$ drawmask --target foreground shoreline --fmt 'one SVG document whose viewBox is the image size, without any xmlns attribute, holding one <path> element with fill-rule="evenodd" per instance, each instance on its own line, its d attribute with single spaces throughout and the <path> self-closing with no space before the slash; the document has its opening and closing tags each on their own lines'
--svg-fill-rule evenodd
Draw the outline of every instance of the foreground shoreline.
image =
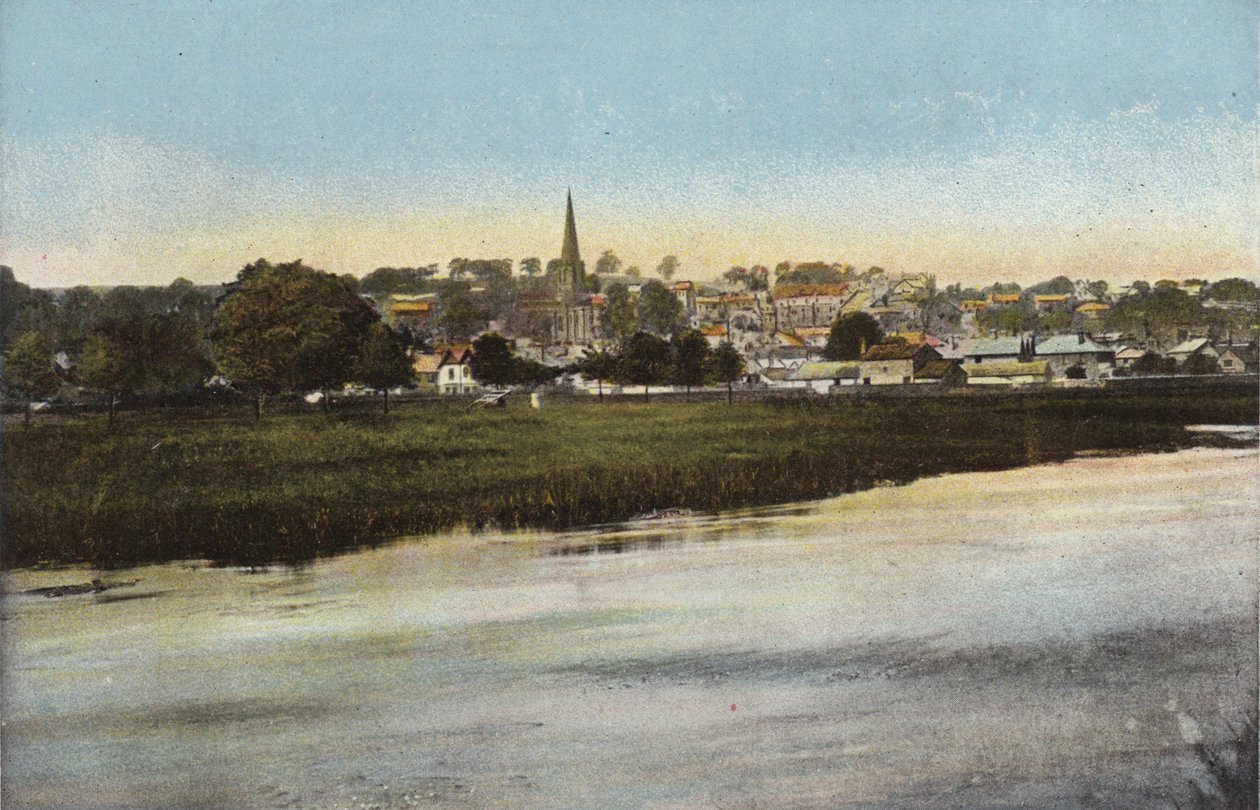
<svg viewBox="0 0 1260 810">
<path fill-rule="evenodd" d="M 1256 424 L 1256 394 L 1101 397 L 1083 394 L 1002 402 L 932 401 L 762 404 L 737 406 L 612 404 L 487 413 L 447 409 L 391 415 L 276 416 L 257 424 L 243 418 L 161 413 L 130 417 L 111 431 L 95 420 L 66 421 L 6 432 L 8 506 L 3 564 L 8 568 L 85 564 L 107 569 L 190 558 L 237 566 L 300 562 L 408 536 L 453 529 L 562 529 L 624 522 L 645 513 L 673 508 L 709 512 L 810 500 L 947 473 L 998 470 L 1066 460 L 1082 452 L 1148 452 L 1202 445 L 1238 445 L 1238 438 L 1187 431 L 1194 424 Z"/>
</svg>

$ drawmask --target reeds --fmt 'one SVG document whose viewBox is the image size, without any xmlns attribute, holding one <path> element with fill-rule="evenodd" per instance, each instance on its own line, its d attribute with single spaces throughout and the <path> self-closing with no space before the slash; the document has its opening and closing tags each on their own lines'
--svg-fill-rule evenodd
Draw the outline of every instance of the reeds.
<svg viewBox="0 0 1260 810">
<path fill-rule="evenodd" d="M 109 569 L 153 561 L 196 559 L 247 565 L 306 560 L 395 537 L 458 527 L 557 528 L 622 520 L 670 506 L 703 511 L 808 499 L 954 471 L 992 470 L 1067 458 L 1080 449 L 1168 450 L 1190 442 L 1183 425 L 1195 422 L 1255 422 L 1254 396 L 1103 396 L 1083 395 L 989 401 L 932 399 L 879 402 L 795 402 L 718 407 L 702 404 L 625 404 L 468 412 L 449 408 L 409 409 L 390 414 L 276 415 L 256 423 L 244 413 L 204 419 L 173 412 L 128 415 L 111 431 L 100 418 L 69 418 L 6 432 L 5 567 L 82 562 Z"/>
</svg>

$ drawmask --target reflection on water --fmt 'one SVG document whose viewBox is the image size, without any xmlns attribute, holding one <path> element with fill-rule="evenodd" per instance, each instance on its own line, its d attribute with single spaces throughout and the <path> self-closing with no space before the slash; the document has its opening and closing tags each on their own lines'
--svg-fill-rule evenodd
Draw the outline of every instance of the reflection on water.
<svg viewBox="0 0 1260 810">
<path fill-rule="evenodd" d="M 5 801 L 21 807 L 468 807 L 682 807 L 748 804 L 808 806 L 1147 806 L 1177 799 L 1203 771 L 1182 729 L 1196 727 L 1207 745 L 1219 745 L 1255 698 L 1257 452 L 1203 449 L 1165 455 L 1094 458 L 1007 472 L 945 476 L 813 503 L 554 533 L 458 534 L 415 539 L 304 566 L 251 571 L 178 563 L 104 575 L 85 570 L 19 571 L 5 576 Z"/>
</svg>

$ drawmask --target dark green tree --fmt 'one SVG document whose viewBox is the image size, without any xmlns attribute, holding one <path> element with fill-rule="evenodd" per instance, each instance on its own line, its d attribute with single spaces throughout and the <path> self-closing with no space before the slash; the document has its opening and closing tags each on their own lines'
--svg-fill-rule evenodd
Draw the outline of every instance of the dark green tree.
<svg viewBox="0 0 1260 810">
<path fill-rule="evenodd" d="M 600 313 L 601 325 L 604 335 L 618 341 L 624 340 L 634 333 L 637 323 L 636 304 L 627 287 L 619 282 L 610 285 L 605 292 L 606 305 Z"/>
<path fill-rule="evenodd" d="M 1205 375 L 1216 374 L 1220 372 L 1220 367 L 1217 358 L 1206 355 L 1199 354 L 1188 357 L 1181 367 L 1180 371 L 1185 374 L 1194 375 Z"/>
<path fill-rule="evenodd" d="M 692 387 L 703 385 L 705 380 L 707 363 L 711 353 L 708 341 L 700 331 L 695 329 L 688 329 L 676 335 L 672 343 L 674 362 L 673 382 L 683 385 L 689 394 Z"/>
<path fill-rule="evenodd" d="M 641 328 L 658 335 L 671 335 L 685 325 L 685 314 L 683 304 L 661 281 L 652 280 L 643 284 L 640 290 L 638 306 L 638 318 Z"/>
<path fill-rule="evenodd" d="M 860 356 L 863 346 L 870 347 L 882 341 L 884 333 L 876 320 L 869 313 L 859 311 L 841 315 L 833 322 L 827 342 L 822 352 L 823 357 L 831 361 L 854 360 Z"/>
<path fill-rule="evenodd" d="M 1134 374 L 1144 376 L 1170 374 L 1175 373 L 1177 364 L 1175 360 L 1164 357 L 1153 351 L 1148 351 L 1132 363 L 1132 370 Z"/>
<path fill-rule="evenodd" d="M 414 382 L 415 375 L 411 360 L 406 353 L 406 342 L 385 324 L 377 322 L 369 325 L 362 349 L 357 375 L 363 383 L 382 392 L 384 412 L 389 414 L 389 388 L 408 385 Z"/>
<path fill-rule="evenodd" d="M 430 292 L 434 289 L 433 277 L 437 274 L 437 265 L 429 265 L 424 267 L 382 267 L 372 271 L 359 282 L 360 292 L 366 295 L 382 297 L 394 294 L 411 295 L 418 295 Z"/>
<path fill-rule="evenodd" d="M 5 358 L 4 377 L 10 392 L 19 396 L 25 402 L 24 424 L 30 426 L 32 402 L 49 396 L 56 391 L 60 382 L 53 370 L 53 351 L 51 342 L 38 332 L 29 331 L 17 336 Z"/>
<path fill-rule="evenodd" d="M 344 280 L 332 274 L 314 270 L 297 261 L 275 265 L 260 259 L 242 270 L 234 287 L 218 307 L 211 333 L 214 357 L 222 373 L 236 385 L 255 394 L 256 415 L 260 416 L 265 396 L 282 391 L 325 390 L 351 380 L 357 367 L 368 326 L 378 319 L 370 305 L 348 287 Z"/>
<path fill-rule="evenodd" d="M 644 332 L 637 332 L 619 349 L 617 356 L 616 379 L 623 384 L 640 385 L 644 387 L 645 402 L 650 401 L 649 385 L 663 383 L 669 379 L 672 368 L 672 355 L 669 344 L 663 339 L 655 335 Z"/>
<path fill-rule="evenodd" d="M 100 333 L 94 333 L 87 340 L 76 372 L 82 385 L 89 390 L 105 394 L 108 398 L 108 421 L 112 425 L 115 420 L 117 402 L 121 396 L 134 392 L 142 383 L 144 370 L 119 342 L 119 338 Z"/>
<path fill-rule="evenodd" d="M 728 405 L 733 403 L 733 383 L 743 375 L 746 367 L 744 359 L 730 342 L 722 342 L 710 357 L 708 363 L 708 371 L 710 379 L 720 383 L 725 383 L 728 391 Z"/>
<path fill-rule="evenodd" d="M 1207 291 L 1207 296 L 1213 300 L 1224 302 L 1250 302 L 1254 303 L 1260 300 L 1260 292 L 1254 282 L 1241 278 L 1227 278 L 1211 284 Z"/>
<path fill-rule="evenodd" d="M 470 283 L 463 281 L 444 280 L 439 283 L 438 296 L 439 305 L 438 326 L 448 342 L 462 343 L 485 328 L 491 316 L 477 294 L 472 292 Z"/>
<path fill-rule="evenodd" d="M 677 272 L 680 266 L 680 263 L 676 255 L 671 254 L 664 257 L 657 267 L 657 274 L 661 276 L 665 281 L 670 281 Z"/>
<path fill-rule="evenodd" d="M 473 354 L 470 364 L 470 369 L 475 380 L 482 385 L 500 388 L 519 382 L 519 366 L 511 344 L 508 340 L 498 333 L 489 333 L 480 336 L 473 343 Z"/>
<path fill-rule="evenodd" d="M 598 397 L 602 403 L 604 397 L 603 382 L 614 378 L 617 371 L 617 361 L 614 355 L 605 349 L 596 350 L 588 347 L 577 365 L 577 369 L 581 375 L 588 379 L 593 379 L 597 381 Z"/>
</svg>

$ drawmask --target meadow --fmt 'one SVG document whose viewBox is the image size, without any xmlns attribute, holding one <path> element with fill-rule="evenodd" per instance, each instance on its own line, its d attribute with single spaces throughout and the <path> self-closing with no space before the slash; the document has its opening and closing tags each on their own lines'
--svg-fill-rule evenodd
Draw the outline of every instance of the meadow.
<svg viewBox="0 0 1260 810">
<path fill-rule="evenodd" d="M 798 501 L 950 472 L 992 470 L 1062 460 L 1082 451 L 1159 451 L 1207 440 L 1183 429 L 1190 423 L 1256 423 L 1256 393 L 1112 394 L 1081 391 L 989 399 L 919 399 L 716 404 L 567 403 L 532 411 L 521 401 L 506 409 L 469 410 L 462 404 L 399 408 L 393 412 L 278 413 L 256 422 L 248 412 L 180 410 L 124 414 L 112 428 L 99 416 L 40 418 L 27 430 L 12 422 L 5 429 L 4 567 L 84 563 L 104 568 L 187 559 L 246 565 L 309 560 L 366 544 L 453 528 L 563 528 L 631 519 L 647 512 L 674 507 L 700 511 Z"/>
</svg>

